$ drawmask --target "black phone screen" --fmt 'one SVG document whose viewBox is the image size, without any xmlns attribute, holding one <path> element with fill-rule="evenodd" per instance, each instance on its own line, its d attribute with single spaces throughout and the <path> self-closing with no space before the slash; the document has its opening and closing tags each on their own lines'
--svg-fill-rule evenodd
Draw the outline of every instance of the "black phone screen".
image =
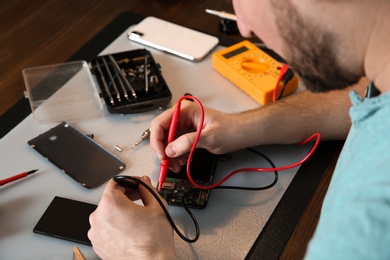
<svg viewBox="0 0 390 260">
<path fill-rule="evenodd" d="M 33 232 L 79 243 L 91 246 L 91 243 L 87 236 L 87 233 L 90 228 L 89 220 L 89 216 L 97 207 L 96 205 L 60 197 L 56 196 L 52 201 L 34 228 Z"/>
</svg>

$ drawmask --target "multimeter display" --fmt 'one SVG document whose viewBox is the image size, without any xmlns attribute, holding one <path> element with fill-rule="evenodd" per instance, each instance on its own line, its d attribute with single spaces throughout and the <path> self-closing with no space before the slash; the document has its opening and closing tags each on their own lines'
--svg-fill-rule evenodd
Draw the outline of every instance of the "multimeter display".
<svg viewBox="0 0 390 260">
<path fill-rule="evenodd" d="M 272 102 L 273 93 L 276 87 L 278 87 L 277 96 L 279 96 L 283 87 L 283 82 L 280 82 L 280 86 L 276 86 L 279 77 L 282 64 L 264 52 L 249 41 L 244 41 L 217 52 L 213 53 L 212 60 L 212 64 L 215 69 L 249 95 L 256 101 L 262 105 Z M 295 75 L 287 84 L 283 91 L 283 96 L 293 93 L 298 87 L 298 80 Z"/>
<path fill-rule="evenodd" d="M 235 56 L 248 50 L 250 50 L 246 47 L 244 46 L 242 47 L 237 49 L 223 55 L 223 58 L 224 56 L 227 60 L 228 59 Z"/>
</svg>

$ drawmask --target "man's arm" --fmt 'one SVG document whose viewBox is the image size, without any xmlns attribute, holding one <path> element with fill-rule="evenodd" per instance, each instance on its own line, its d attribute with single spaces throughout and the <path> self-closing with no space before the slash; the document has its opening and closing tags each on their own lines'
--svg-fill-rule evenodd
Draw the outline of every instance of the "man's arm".
<svg viewBox="0 0 390 260">
<path fill-rule="evenodd" d="M 349 109 L 351 105 L 349 93 L 352 89 L 363 95 L 368 83 L 364 78 L 358 84 L 346 89 L 324 93 L 313 93 L 305 91 L 292 95 L 281 100 L 253 110 L 232 114 L 228 114 L 205 107 L 205 115 L 203 129 L 197 147 L 204 148 L 213 153 L 220 154 L 258 145 L 271 144 L 288 144 L 297 143 L 306 139 L 314 133 L 319 132 L 324 140 L 345 139 L 351 125 L 349 117 Z M 188 104 L 192 102 L 186 102 L 181 107 L 178 131 L 181 135 L 168 145 L 166 143 L 166 138 L 172 116 L 173 109 L 169 109 L 153 120 L 151 124 L 152 131 L 150 140 L 151 146 L 157 154 L 160 160 L 167 156 L 171 158 L 177 158 L 170 161 L 171 168 L 176 172 L 180 170 L 180 165 L 187 161 L 184 156 L 190 149 L 194 141 L 200 117 L 199 109 L 196 104 Z"/>
<path fill-rule="evenodd" d="M 307 91 L 303 91 L 297 94 L 290 96 L 279 101 L 254 110 L 248 111 L 235 115 L 236 121 L 241 126 L 240 136 L 243 138 L 240 141 L 242 148 L 255 145 L 270 144 L 287 144 L 300 142 L 316 132 L 320 132 L 322 140 L 332 140 L 345 139 L 349 131 L 351 124 L 349 116 L 349 109 L 351 105 L 349 97 L 349 92 L 353 89 L 363 96 L 369 81 L 362 79 L 359 83 L 346 89 L 321 93 L 314 93 Z"/>
</svg>

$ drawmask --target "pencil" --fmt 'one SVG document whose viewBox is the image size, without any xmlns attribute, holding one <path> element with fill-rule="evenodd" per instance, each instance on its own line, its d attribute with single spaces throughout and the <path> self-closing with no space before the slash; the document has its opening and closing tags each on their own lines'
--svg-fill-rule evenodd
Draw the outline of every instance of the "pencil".
<svg viewBox="0 0 390 260">
<path fill-rule="evenodd" d="M 36 172 L 37 170 L 38 172 L 38 169 L 34 169 L 36 170 L 33 170 L 26 172 L 21 173 L 5 179 L 1 180 L 0 181 L 0 186 L 4 185 L 17 180 L 28 176 Z"/>
<path fill-rule="evenodd" d="M 224 19 L 226 19 L 236 21 L 237 19 L 236 15 L 234 14 L 223 11 L 219 11 L 207 9 L 205 11 L 210 14 L 218 16 Z"/>
</svg>

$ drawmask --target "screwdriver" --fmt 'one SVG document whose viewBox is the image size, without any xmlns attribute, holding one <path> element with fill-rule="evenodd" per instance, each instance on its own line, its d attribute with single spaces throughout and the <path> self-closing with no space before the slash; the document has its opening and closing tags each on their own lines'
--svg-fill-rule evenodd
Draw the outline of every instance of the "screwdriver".
<svg viewBox="0 0 390 260">
<path fill-rule="evenodd" d="M 143 142 L 144 141 L 149 139 L 150 137 L 151 128 L 148 128 L 148 129 L 144 131 L 139 139 L 133 144 L 132 149 L 133 149 Z"/>
<path fill-rule="evenodd" d="M 144 131 L 139 139 L 133 144 L 132 149 L 133 149 L 143 142 L 144 141 L 149 139 L 150 137 L 151 128 L 148 128 L 148 129 Z M 185 93 L 184 96 L 193 96 L 189 93 Z M 192 102 L 192 100 L 188 99 L 188 100 Z"/>
</svg>

